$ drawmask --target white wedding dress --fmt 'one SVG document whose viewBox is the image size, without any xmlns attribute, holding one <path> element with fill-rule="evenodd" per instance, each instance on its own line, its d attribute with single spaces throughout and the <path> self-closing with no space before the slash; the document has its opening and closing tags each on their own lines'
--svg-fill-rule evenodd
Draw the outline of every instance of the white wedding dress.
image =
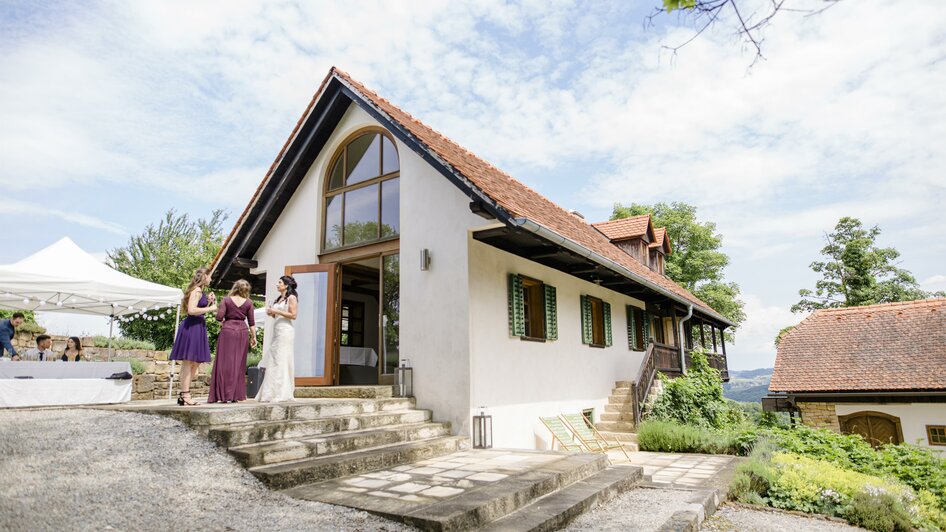
<svg viewBox="0 0 946 532">
<path fill-rule="evenodd" d="M 294 331 L 293 320 L 277 315 L 274 322 L 272 340 L 261 361 L 259 366 L 265 369 L 264 376 L 256 400 L 262 402 L 292 401 L 294 393 Z M 273 305 L 274 310 L 288 311 L 288 302 L 284 301 Z"/>
</svg>

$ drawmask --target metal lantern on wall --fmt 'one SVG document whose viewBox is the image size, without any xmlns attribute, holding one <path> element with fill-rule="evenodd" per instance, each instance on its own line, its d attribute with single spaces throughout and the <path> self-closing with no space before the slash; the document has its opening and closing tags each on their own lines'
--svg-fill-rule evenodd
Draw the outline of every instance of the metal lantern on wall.
<svg viewBox="0 0 946 532">
<path fill-rule="evenodd" d="M 472 447 L 475 449 L 485 449 L 492 448 L 492 416 L 485 413 L 485 407 L 480 407 L 480 414 L 473 416 L 472 436 L 473 438 Z"/>
<path fill-rule="evenodd" d="M 413 397 L 413 369 L 405 359 L 397 369 L 398 392 L 400 397 Z"/>
</svg>

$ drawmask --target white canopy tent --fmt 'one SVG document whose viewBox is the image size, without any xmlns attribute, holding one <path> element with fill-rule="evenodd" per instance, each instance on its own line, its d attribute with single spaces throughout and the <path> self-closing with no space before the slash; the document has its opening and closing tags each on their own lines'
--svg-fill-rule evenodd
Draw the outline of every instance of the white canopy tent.
<svg viewBox="0 0 946 532">
<path fill-rule="evenodd" d="M 90 314 L 110 317 L 109 358 L 111 354 L 111 340 L 115 318 L 176 306 L 179 320 L 179 309 L 183 294 L 182 290 L 138 279 L 113 269 L 82 250 L 67 236 L 48 247 L 16 263 L 0 266 L 0 309 Z"/>
</svg>

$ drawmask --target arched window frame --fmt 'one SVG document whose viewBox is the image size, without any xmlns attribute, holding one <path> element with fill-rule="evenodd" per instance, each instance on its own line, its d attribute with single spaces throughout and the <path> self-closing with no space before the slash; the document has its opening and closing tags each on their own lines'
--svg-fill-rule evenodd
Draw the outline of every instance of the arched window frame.
<svg viewBox="0 0 946 532">
<path fill-rule="evenodd" d="M 324 173 L 322 191 L 320 248 L 323 253 L 333 252 L 398 239 L 399 235 L 399 230 L 393 235 L 380 237 L 382 209 L 382 182 L 400 178 L 400 157 L 395 140 L 389 132 L 381 127 L 370 126 L 353 131 L 342 141 L 329 161 Z M 336 163 L 342 158 L 343 169 L 342 174 L 346 180 L 348 171 L 347 167 L 348 161 L 346 155 L 348 147 L 357 139 L 365 134 L 379 134 L 389 140 L 397 155 L 397 170 L 371 178 L 352 185 L 346 185 L 330 191 L 332 172 Z M 379 238 L 346 245 L 344 241 L 344 232 L 346 207 L 344 193 L 372 186 L 378 184 L 378 208 Z M 342 240 L 341 245 L 333 247 L 326 247 L 326 236 L 329 229 L 327 219 L 328 199 L 337 196 L 342 196 L 341 212 Z M 383 169 L 383 147 L 379 152 L 379 167 Z"/>
</svg>

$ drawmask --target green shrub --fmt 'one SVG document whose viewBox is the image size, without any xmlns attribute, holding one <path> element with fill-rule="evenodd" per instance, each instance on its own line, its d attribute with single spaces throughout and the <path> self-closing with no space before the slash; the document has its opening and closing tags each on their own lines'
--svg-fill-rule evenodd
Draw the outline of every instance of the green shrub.
<svg viewBox="0 0 946 532">
<path fill-rule="evenodd" d="M 17 329 L 18 332 L 26 332 L 37 335 L 46 333 L 46 328 L 36 323 L 25 321 Z"/>
<path fill-rule="evenodd" d="M 661 374 L 659 377 L 663 386 L 663 391 L 648 408 L 647 416 L 652 419 L 675 422 L 694 426 L 719 428 L 740 423 L 744 417 L 737 405 L 723 397 L 722 381 L 719 372 L 710 366 L 704 354 L 699 351 L 693 351 L 691 358 L 691 365 L 686 375 L 671 380 Z"/>
<path fill-rule="evenodd" d="M 737 467 L 729 488 L 729 496 L 733 499 L 751 504 L 765 504 L 772 484 L 776 478 L 777 472 L 771 464 L 771 457 L 774 452 L 774 445 L 768 440 L 761 440 L 753 450 L 748 459 Z"/>
<path fill-rule="evenodd" d="M 116 358 L 112 361 L 129 362 L 131 367 L 132 372 L 134 375 L 138 375 L 144 373 L 146 369 L 146 366 L 144 362 L 136 358 L 129 357 L 127 358 Z"/>
<path fill-rule="evenodd" d="M 247 368 L 258 366 L 262 359 L 262 354 L 256 354 L 250 353 L 247 357 L 246 364 Z"/>
<path fill-rule="evenodd" d="M 155 345 L 150 342 L 121 337 L 113 337 L 111 344 L 112 349 L 121 349 L 125 350 L 132 349 L 155 350 Z M 101 348 L 107 348 L 109 343 L 108 337 L 99 335 L 94 337 L 94 346 Z"/>
<path fill-rule="evenodd" d="M 747 445 L 739 438 L 743 435 L 737 431 L 719 430 L 711 430 L 673 422 L 655 420 L 651 419 L 642 423 L 637 430 L 638 445 L 642 451 L 673 452 L 745 455 L 751 450 L 751 445 Z M 752 443 L 756 441 L 756 436 L 752 435 Z"/>
<path fill-rule="evenodd" d="M 865 491 L 855 495 L 850 504 L 844 511 L 844 517 L 851 523 L 866 529 L 878 532 L 891 532 L 910 531 L 914 528 L 910 516 L 899 499 L 888 493 L 880 493 L 872 494 Z"/>
</svg>

